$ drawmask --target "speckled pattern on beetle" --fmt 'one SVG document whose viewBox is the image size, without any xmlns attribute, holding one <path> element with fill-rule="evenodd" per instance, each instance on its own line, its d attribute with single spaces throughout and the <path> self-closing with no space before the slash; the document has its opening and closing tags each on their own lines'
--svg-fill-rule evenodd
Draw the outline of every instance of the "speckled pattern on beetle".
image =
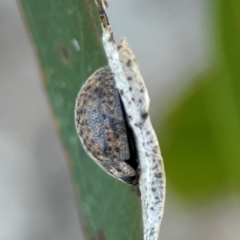
<svg viewBox="0 0 240 240">
<path fill-rule="evenodd" d="M 75 114 L 75 121 L 78 134 L 85 150 L 92 159 L 104 170 L 109 174 L 118 179 L 131 184 L 137 184 L 138 180 L 137 160 L 131 148 L 129 131 L 124 118 L 124 114 L 118 91 L 115 86 L 114 78 L 110 68 L 108 67 L 102 67 L 90 76 L 79 92 L 76 103 Z"/>
</svg>

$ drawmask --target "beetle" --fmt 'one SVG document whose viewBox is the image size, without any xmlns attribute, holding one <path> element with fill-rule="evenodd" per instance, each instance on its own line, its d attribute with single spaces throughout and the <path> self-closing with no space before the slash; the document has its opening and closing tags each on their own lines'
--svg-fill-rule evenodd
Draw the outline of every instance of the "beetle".
<svg viewBox="0 0 240 240">
<path fill-rule="evenodd" d="M 107 66 L 99 69 L 89 77 L 79 92 L 76 102 L 75 111 L 75 123 L 78 135 L 86 152 L 103 170 L 112 176 L 124 182 L 134 185 L 138 183 L 138 178 L 139 172 L 133 135 L 126 120 L 126 117 L 123 106 L 121 102 L 120 95 L 116 87 L 113 74 L 109 66 Z"/>
</svg>

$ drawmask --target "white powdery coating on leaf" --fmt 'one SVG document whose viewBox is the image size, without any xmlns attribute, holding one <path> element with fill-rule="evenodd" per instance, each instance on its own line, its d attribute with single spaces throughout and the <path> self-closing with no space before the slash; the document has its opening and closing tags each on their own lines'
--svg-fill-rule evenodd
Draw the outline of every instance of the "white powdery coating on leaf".
<svg viewBox="0 0 240 240">
<path fill-rule="evenodd" d="M 136 147 L 141 170 L 139 184 L 141 195 L 144 232 L 144 240 L 157 240 L 159 235 L 160 226 L 162 218 L 165 199 L 165 183 L 166 185 L 163 163 L 157 138 L 155 132 L 152 127 L 148 113 L 150 101 L 147 90 L 135 59 L 135 57 L 129 45 L 125 39 L 122 40 L 121 45 L 117 48 L 113 40 L 111 31 L 110 28 L 103 29 L 103 43 L 110 67 L 113 73 L 126 113 L 129 125 L 132 128 L 135 139 Z"/>
</svg>

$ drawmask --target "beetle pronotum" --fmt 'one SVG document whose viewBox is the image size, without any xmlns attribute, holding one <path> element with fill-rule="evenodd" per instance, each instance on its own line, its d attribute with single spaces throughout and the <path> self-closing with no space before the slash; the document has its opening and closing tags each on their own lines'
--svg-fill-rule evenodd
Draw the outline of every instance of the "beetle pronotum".
<svg viewBox="0 0 240 240">
<path fill-rule="evenodd" d="M 134 151 L 134 146 L 129 142 L 134 140 L 131 137 L 131 132 L 126 123 L 125 118 L 118 91 L 115 85 L 114 76 L 109 66 L 101 68 L 91 75 L 81 89 L 77 98 L 75 114 L 76 126 L 80 138 L 85 150 L 98 165 L 109 174 L 118 179 L 131 184 L 137 184 L 138 178 L 137 169 L 138 165 Z"/>
</svg>

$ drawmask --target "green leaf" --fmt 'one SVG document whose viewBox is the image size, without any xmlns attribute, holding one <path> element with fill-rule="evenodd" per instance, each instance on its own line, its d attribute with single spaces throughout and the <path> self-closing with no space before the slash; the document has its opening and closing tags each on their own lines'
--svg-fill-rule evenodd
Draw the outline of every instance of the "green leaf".
<svg viewBox="0 0 240 240">
<path fill-rule="evenodd" d="M 194 86 L 192 86 L 169 114 L 166 119 L 166 133 L 161 136 L 162 147 L 166 170 L 167 179 L 170 186 L 184 198 L 191 201 L 213 199 L 230 191 L 240 193 L 240 98 L 240 70 L 239 66 L 240 54 L 240 2 L 237 0 L 216 0 L 214 6 L 217 7 L 215 29 L 216 34 L 215 45 L 217 45 L 217 61 L 210 71 L 196 80 Z"/>
<path fill-rule="evenodd" d="M 122 240 L 131 239 L 142 240 L 142 226 L 140 202 L 135 190 L 130 186 L 114 179 L 101 170 L 85 153 L 75 130 L 74 115 L 75 100 L 80 87 L 91 74 L 100 67 L 107 64 L 101 41 L 101 31 L 99 19 L 94 1 L 90 0 L 43 0 L 39 1 L 25 0 L 21 0 L 21 4 L 26 21 L 30 30 L 39 60 L 43 78 L 43 85 L 46 91 L 50 103 L 57 127 L 68 157 L 68 162 L 71 170 L 72 176 L 85 226 L 88 239 Z"/>
</svg>

